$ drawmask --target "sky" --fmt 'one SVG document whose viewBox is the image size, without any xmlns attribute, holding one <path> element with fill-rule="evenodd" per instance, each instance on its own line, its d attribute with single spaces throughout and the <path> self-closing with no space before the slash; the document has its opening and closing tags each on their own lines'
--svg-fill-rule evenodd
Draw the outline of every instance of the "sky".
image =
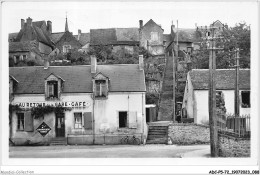
<svg viewBox="0 0 260 175">
<path fill-rule="evenodd" d="M 33 21 L 48 20 L 52 21 L 52 28 L 53 32 L 63 32 L 65 29 L 65 19 L 67 14 L 69 29 L 73 34 L 77 34 L 79 28 L 83 33 L 87 33 L 90 29 L 105 28 L 111 28 L 115 27 L 120 28 L 135 27 L 139 27 L 139 20 L 143 20 L 144 24 L 150 19 L 153 19 L 156 23 L 161 25 L 165 34 L 170 33 L 170 27 L 172 23 L 176 25 L 178 19 L 179 28 L 195 28 L 195 24 L 202 26 L 208 25 L 219 19 L 222 23 L 226 23 L 230 26 L 234 26 L 236 23 L 245 22 L 252 25 L 255 21 L 255 13 L 252 13 L 256 6 L 256 2 L 166 2 L 149 2 L 145 1 L 141 2 L 103 2 L 97 1 L 99 2 L 3 2 L 2 6 L 3 10 L 2 16 L 4 20 L 4 25 L 7 25 L 7 29 L 9 33 L 19 32 L 21 25 L 21 19 L 25 19 L 31 17 Z"/>
</svg>

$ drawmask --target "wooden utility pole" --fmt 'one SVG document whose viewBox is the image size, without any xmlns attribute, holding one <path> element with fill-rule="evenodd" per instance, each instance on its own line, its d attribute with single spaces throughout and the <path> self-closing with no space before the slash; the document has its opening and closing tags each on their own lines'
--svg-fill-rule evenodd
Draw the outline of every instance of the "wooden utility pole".
<svg viewBox="0 0 260 175">
<path fill-rule="evenodd" d="M 236 69 L 235 87 L 235 105 L 234 103 L 235 107 L 234 105 L 235 109 L 234 107 L 235 111 L 235 117 L 237 117 L 237 119 L 240 115 L 240 101 L 239 94 L 240 96 L 239 91 L 239 66 L 240 68 L 239 61 L 239 49 L 238 47 L 235 51 L 235 55 L 236 63 L 235 67 Z M 236 119 L 234 119 L 234 131 L 236 131 Z M 239 125 L 237 129 L 240 130 L 240 128 L 240 127 Z M 239 135 L 240 133 L 240 132 L 239 130 Z"/>
<path fill-rule="evenodd" d="M 172 115 L 173 122 L 175 122 L 175 78 L 176 80 L 175 73 L 175 60 L 174 53 L 174 49 L 172 49 L 172 53 L 173 65 L 173 103 L 172 101 L 173 105 L 173 115 L 172 113 L 173 117 Z"/>
<path fill-rule="evenodd" d="M 216 39 L 221 38 L 223 37 L 220 37 L 216 36 L 216 33 L 217 29 L 221 29 L 218 27 L 214 27 L 214 25 L 212 25 L 208 27 L 207 26 L 198 28 L 196 29 L 200 30 L 205 33 L 206 37 L 204 38 L 209 41 L 209 44 L 207 49 L 209 49 L 209 93 L 208 100 L 209 116 L 210 136 L 210 141 L 211 157 L 217 157 L 218 155 L 218 128 L 217 124 L 216 107 L 216 84 L 215 80 L 216 74 L 216 50 L 223 49 L 221 48 L 216 48 Z"/>
</svg>

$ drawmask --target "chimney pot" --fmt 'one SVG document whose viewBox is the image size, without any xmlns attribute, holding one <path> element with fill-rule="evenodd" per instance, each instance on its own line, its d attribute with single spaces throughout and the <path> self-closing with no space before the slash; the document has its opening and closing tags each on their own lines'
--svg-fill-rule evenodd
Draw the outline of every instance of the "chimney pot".
<svg viewBox="0 0 260 175">
<path fill-rule="evenodd" d="M 32 26 L 32 20 L 29 16 L 26 20 L 27 24 L 27 26 Z"/>
<path fill-rule="evenodd" d="M 139 20 L 139 25 L 140 29 L 143 28 L 143 20 Z"/>
<path fill-rule="evenodd" d="M 81 30 L 79 28 L 78 30 L 78 41 L 80 38 L 81 34 Z"/>
<path fill-rule="evenodd" d="M 91 55 L 91 73 L 96 73 L 97 61 L 96 56 L 95 55 Z"/>
<path fill-rule="evenodd" d="M 21 19 L 21 29 L 25 28 L 24 27 L 25 21 L 24 19 Z"/>
<path fill-rule="evenodd" d="M 143 56 L 144 55 L 139 55 L 139 69 L 142 70 L 144 69 Z"/>
<path fill-rule="evenodd" d="M 48 69 L 49 65 L 49 63 L 48 59 L 44 59 L 44 69 Z"/>
<path fill-rule="evenodd" d="M 47 30 L 51 35 L 52 31 L 52 22 L 48 20 L 47 23 Z"/>
</svg>

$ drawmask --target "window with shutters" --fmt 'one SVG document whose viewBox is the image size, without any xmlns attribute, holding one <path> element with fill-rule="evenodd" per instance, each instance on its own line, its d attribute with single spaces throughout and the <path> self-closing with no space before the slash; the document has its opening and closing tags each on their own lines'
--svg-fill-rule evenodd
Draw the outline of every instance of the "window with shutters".
<svg viewBox="0 0 260 175">
<path fill-rule="evenodd" d="M 17 113 L 17 120 L 18 118 L 17 125 L 17 130 L 20 131 L 24 131 L 24 125 L 25 127 L 24 122 L 24 113 Z"/>
<path fill-rule="evenodd" d="M 119 111 L 119 128 L 126 128 L 127 126 L 127 115 L 128 117 L 127 113 L 128 115 L 127 111 Z"/>
<path fill-rule="evenodd" d="M 47 97 L 50 98 L 58 98 L 58 82 L 56 81 L 48 81 L 47 84 Z"/>
<path fill-rule="evenodd" d="M 80 112 L 78 113 L 74 113 L 74 117 L 75 125 L 74 125 L 76 129 L 81 129 L 82 127 L 82 113 Z"/>
</svg>

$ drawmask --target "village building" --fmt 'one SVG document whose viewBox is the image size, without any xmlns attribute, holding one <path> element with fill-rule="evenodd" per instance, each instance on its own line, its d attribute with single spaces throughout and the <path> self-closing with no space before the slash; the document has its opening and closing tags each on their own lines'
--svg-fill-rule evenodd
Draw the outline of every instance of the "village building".
<svg viewBox="0 0 260 175">
<path fill-rule="evenodd" d="M 118 65 L 97 65 L 96 58 L 92 56 L 91 65 L 71 66 L 48 66 L 46 63 L 45 66 L 23 67 L 9 67 L 9 82 L 10 104 L 20 107 L 16 110 L 10 112 L 11 124 L 10 138 L 15 145 L 22 145 L 28 143 L 40 143 L 47 144 L 63 140 L 68 144 L 120 144 L 120 139 L 128 135 L 137 137 L 143 142 L 147 136 L 147 132 L 145 104 L 145 80 L 143 66 L 143 57 L 139 55 L 139 64 L 134 64 L 128 65 L 124 64 Z M 41 116 L 32 116 L 32 110 L 37 106 L 41 108 L 48 106 L 53 106 L 54 108 L 63 107 L 66 109 L 55 113 L 52 111 Z"/>
<path fill-rule="evenodd" d="M 161 26 L 157 24 L 151 19 L 144 25 L 143 24 L 143 20 L 139 20 L 140 39 L 140 46 L 145 48 L 146 49 L 155 57 L 164 57 L 164 53 L 165 45 L 163 33 L 164 31 Z"/>
<path fill-rule="evenodd" d="M 130 54 L 137 53 L 138 55 L 139 37 L 139 32 L 138 28 L 110 28 L 106 29 L 90 29 L 90 47 L 101 46 L 109 46 L 112 48 L 112 52 L 117 53 L 118 53 L 122 56 L 124 56 L 124 54 Z"/>
<path fill-rule="evenodd" d="M 19 63 L 17 62 L 25 60 L 27 61 L 31 60 L 35 60 L 39 63 L 43 63 L 43 58 L 49 55 L 52 51 L 54 47 L 54 45 L 50 38 L 50 37 L 52 30 L 52 23 L 51 21 L 47 21 L 47 25 L 45 21 L 37 21 L 33 22 L 33 21 L 29 16 L 26 20 L 22 19 L 21 20 L 21 30 L 17 33 L 13 33 L 9 34 L 9 57 L 13 58 L 14 62 L 15 63 Z"/>
<path fill-rule="evenodd" d="M 209 119 L 208 100 L 208 93 L 209 85 L 208 87 L 209 77 L 209 69 L 194 69 L 189 71 L 187 77 L 186 85 L 184 95 L 182 107 L 182 118 L 194 118 L 194 123 L 201 124 L 208 124 Z M 235 84 L 236 74 L 234 69 L 217 69 L 215 74 L 216 78 L 216 93 L 219 93 L 224 99 L 226 111 L 226 114 L 230 114 L 230 115 L 234 114 L 234 104 Z M 240 116 L 246 115 L 250 115 L 250 69 L 240 69 L 239 74 L 239 86 L 240 108 Z"/>
<path fill-rule="evenodd" d="M 69 31 L 69 29 L 67 17 L 66 18 L 65 24 L 65 28 L 64 32 L 53 33 L 51 34 L 51 38 L 55 45 L 55 49 L 54 50 L 50 55 L 50 56 L 54 56 L 60 53 L 65 54 L 66 54 L 74 50 L 74 51 L 78 51 L 83 45 L 81 43 L 79 39 L 80 37 L 79 38 L 75 38 L 72 33 L 72 32 Z M 81 37 L 81 41 L 82 39 L 84 37 Z"/>
</svg>

